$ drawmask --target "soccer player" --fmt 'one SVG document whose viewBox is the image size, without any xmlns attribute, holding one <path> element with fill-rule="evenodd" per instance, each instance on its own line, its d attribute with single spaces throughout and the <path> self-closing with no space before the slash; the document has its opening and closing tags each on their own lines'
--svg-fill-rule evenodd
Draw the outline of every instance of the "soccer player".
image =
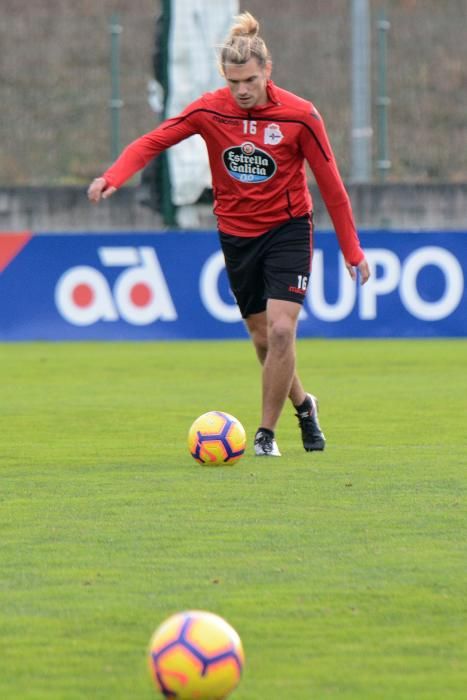
<svg viewBox="0 0 467 700">
<path fill-rule="evenodd" d="M 306 179 L 305 162 L 310 166 L 334 226 L 347 269 L 354 281 L 358 269 L 362 285 L 368 280 L 370 273 L 355 227 L 350 201 L 340 175 L 321 115 L 312 103 L 278 87 L 271 80 L 272 61 L 264 41 L 259 35 L 259 23 L 249 12 L 238 16 L 220 50 L 220 69 L 227 82 L 227 87 L 203 95 L 175 117 L 167 120 L 126 147 L 116 162 L 89 186 L 88 198 L 95 203 L 114 194 L 119 187 L 158 154 L 191 135 L 200 134 L 206 142 L 212 174 L 215 213 L 230 284 L 262 366 L 262 417 L 255 439 L 255 455 L 280 457 L 274 431 L 288 396 L 295 408 L 305 451 L 322 451 L 325 446 L 325 438 L 319 423 L 317 398 L 305 391 L 295 369 L 297 320 L 310 277 L 313 239 L 312 202 Z"/>
</svg>

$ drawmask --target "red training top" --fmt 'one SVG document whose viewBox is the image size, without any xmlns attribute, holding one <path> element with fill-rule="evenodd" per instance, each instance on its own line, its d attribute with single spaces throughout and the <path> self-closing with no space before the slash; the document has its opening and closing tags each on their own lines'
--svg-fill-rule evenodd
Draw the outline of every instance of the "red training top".
<svg viewBox="0 0 467 700">
<path fill-rule="evenodd" d="M 190 105 L 178 116 L 165 121 L 154 130 L 131 143 L 111 167 L 103 175 L 108 186 L 119 187 L 153 158 L 169 147 L 194 134 L 200 134 L 206 142 L 213 182 L 214 209 L 220 231 L 231 235 L 251 237 L 258 236 L 290 218 L 306 215 L 312 208 L 312 199 L 306 182 L 305 159 L 311 168 L 332 221 L 345 259 L 352 265 L 358 265 L 364 256 L 359 243 L 349 198 L 339 173 L 322 118 L 312 103 L 274 85 L 273 81 L 267 81 L 268 102 L 247 111 L 237 105 L 228 87 L 204 95 Z"/>
</svg>

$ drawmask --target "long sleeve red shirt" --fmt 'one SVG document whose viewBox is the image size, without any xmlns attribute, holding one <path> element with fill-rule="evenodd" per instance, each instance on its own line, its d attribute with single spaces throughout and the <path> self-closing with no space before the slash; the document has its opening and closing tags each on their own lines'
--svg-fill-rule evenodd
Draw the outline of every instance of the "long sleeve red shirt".
<svg viewBox="0 0 467 700">
<path fill-rule="evenodd" d="M 178 116 L 165 121 L 154 130 L 132 142 L 103 176 L 109 186 L 119 187 L 152 159 L 166 149 L 194 134 L 199 134 L 206 142 L 212 175 L 214 199 L 214 210 L 220 231 L 231 235 L 252 237 L 260 235 L 290 218 L 304 215 L 312 210 L 312 199 L 306 182 L 305 160 L 310 166 L 334 226 L 343 255 L 349 264 L 358 265 L 363 256 L 355 226 L 350 201 L 338 169 L 322 118 L 312 103 L 278 87 L 270 80 L 267 87 L 269 101 L 248 111 L 238 106 L 227 87 L 204 95 L 190 105 Z"/>
</svg>

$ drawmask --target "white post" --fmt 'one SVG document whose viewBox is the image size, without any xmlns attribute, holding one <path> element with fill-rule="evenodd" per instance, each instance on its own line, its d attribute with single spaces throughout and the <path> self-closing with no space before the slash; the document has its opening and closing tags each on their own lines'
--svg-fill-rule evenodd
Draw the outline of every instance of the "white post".
<svg viewBox="0 0 467 700">
<path fill-rule="evenodd" d="M 371 152 L 372 140 L 371 112 L 370 33 L 370 13 L 368 0 L 352 0 L 352 138 L 351 181 L 358 183 L 370 182 L 371 178 L 371 166 L 372 156 Z"/>
</svg>

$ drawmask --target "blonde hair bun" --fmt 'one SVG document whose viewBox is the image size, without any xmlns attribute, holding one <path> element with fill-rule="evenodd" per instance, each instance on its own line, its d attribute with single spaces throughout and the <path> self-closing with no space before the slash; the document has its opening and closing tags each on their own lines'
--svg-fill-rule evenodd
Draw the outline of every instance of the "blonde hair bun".
<svg viewBox="0 0 467 700">
<path fill-rule="evenodd" d="M 263 68 L 270 59 L 269 52 L 264 41 L 259 35 L 259 23 L 251 13 L 246 11 L 235 17 L 236 22 L 231 28 L 223 44 L 219 47 L 220 51 L 219 68 L 222 75 L 226 75 L 224 69 L 226 65 L 242 65 L 248 62 L 251 58 L 255 58 Z"/>
<path fill-rule="evenodd" d="M 259 31 L 259 22 L 248 12 L 246 11 L 235 17 L 237 23 L 233 25 L 230 31 L 230 36 L 243 36 L 254 37 L 258 35 Z"/>
</svg>

